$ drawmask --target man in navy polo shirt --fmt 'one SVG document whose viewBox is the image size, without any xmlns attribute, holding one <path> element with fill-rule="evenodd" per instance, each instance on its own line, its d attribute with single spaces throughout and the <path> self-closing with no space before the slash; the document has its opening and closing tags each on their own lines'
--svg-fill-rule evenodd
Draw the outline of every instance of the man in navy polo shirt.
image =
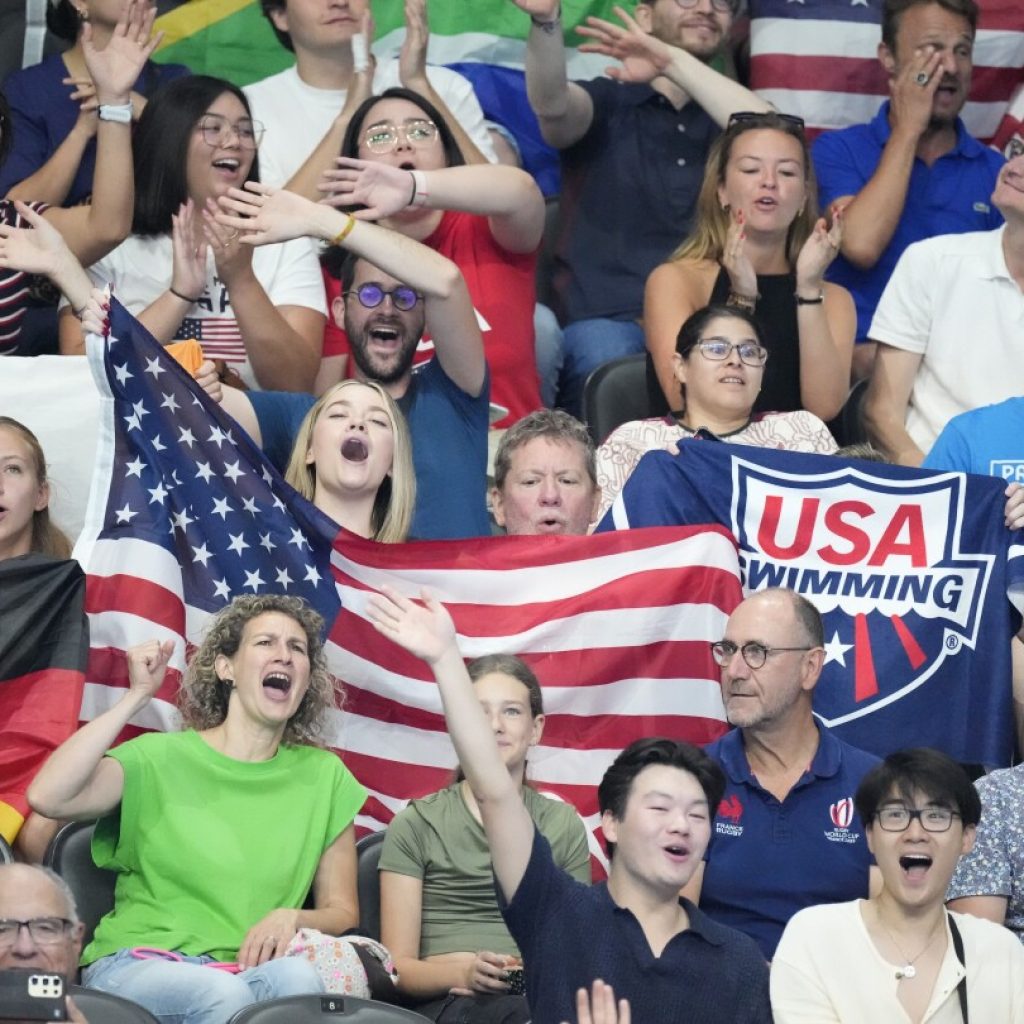
<svg viewBox="0 0 1024 1024">
<path fill-rule="evenodd" d="M 735 728 L 706 749 L 723 768 L 728 781 L 718 810 L 705 863 L 684 891 L 713 919 L 754 937 L 769 961 L 789 918 L 803 907 L 868 897 L 871 857 L 852 800 L 860 780 L 879 759 L 841 741 L 815 720 L 811 710 L 812 694 L 825 658 L 822 620 L 815 606 L 793 590 L 774 589 L 757 592 L 734 609 L 722 640 L 713 646 L 714 657 L 722 669 L 722 693 L 728 720 Z"/>
<path fill-rule="evenodd" d="M 526 992 L 534 1024 L 555 1024 L 575 1018 L 576 994 L 600 978 L 629 1003 L 634 1020 L 647 1024 L 750 1024 L 771 1021 L 767 966 L 754 941 L 714 921 L 679 894 L 703 856 L 709 837 L 712 812 L 721 799 L 724 781 L 721 769 L 699 747 L 659 737 L 637 740 L 621 752 L 604 774 L 598 789 L 601 826 L 612 857 L 607 884 L 583 885 L 555 865 L 549 844 L 536 827 L 504 760 L 519 728 L 505 707 L 484 709 L 468 675 L 449 612 L 425 591 L 418 603 L 385 586 L 367 601 L 367 616 L 381 634 L 427 662 L 437 682 L 451 739 L 487 836 L 502 915 L 523 957 Z"/>
<path fill-rule="evenodd" d="M 978 7 L 974 0 L 884 0 L 879 58 L 889 78 L 890 97 L 871 122 L 820 135 L 812 149 L 822 208 L 833 204 L 845 207 L 841 253 L 830 269 L 829 278 L 849 289 L 856 302 L 858 320 L 854 375 L 869 377 L 875 346 L 867 340 L 876 305 L 900 256 L 909 244 L 937 235 L 987 230 L 1000 226 L 1002 218 L 989 201 L 1003 157 L 969 135 L 959 115 L 969 94 Z"/>
<path fill-rule="evenodd" d="M 595 367 L 616 358 L 645 350 L 641 323 L 644 287 L 648 274 L 670 255 L 690 230 L 709 148 L 733 112 L 770 110 L 768 103 L 710 66 L 726 42 L 740 0 L 642 0 L 635 6 L 635 19 L 623 17 L 624 28 L 608 23 L 585 40 L 603 54 L 623 62 L 610 76 L 579 82 L 568 81 L 560 0 L 511 0 L 531 17 L 525 66 L 528 97 L 546 143 L 561 151 L 562 184 L 556 282 L 561 290 L 567 327 L 560 404 L 578 417 L 585 379 Z"/>
</svg>

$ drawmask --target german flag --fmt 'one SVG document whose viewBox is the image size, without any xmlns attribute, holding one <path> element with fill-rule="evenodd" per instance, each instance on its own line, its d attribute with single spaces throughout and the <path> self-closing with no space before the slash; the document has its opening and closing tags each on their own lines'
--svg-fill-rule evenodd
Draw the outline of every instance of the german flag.
<svg viewBox="0 0 1024 1024">
<path fill-rule="evenodd" d="M 29 811 L 25 796 L 29 783 L 50 753 L 76 730 L 82 699 L 89 633 L 84 609 L 85 575 L 76 560 L 56 560 L 36 553 L 0 561 L 0 835 L 12 843 Z"/>
</svg>

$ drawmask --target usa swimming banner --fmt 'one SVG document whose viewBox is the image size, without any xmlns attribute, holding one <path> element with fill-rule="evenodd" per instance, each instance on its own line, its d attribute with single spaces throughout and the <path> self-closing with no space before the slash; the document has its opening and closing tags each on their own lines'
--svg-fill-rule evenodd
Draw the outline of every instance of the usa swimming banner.
<svg viewBox="0 0 1024 1024">
<path fill-rule="evenodd" d="M 1003 526 L 1004 483 L 993 478 L 922 470 L 712 442 L 681 442 L 679 456 L 657 451 L 644 457 L 599 528 L 603 529 L 691 523 L 716 523 L 727 527 L 737 540 L 745 592 L 778 586 L 794 588 L 814 602 L 825 619 L 825 665 L 815 695 L 815 712 L 846 741 L 880 755 L 905 747 L 924 745 L 940 748 L 961 761 L 1008 766 L 1013 754 L 1010 638 L 1019 630 L 1024 602 L 1024 541 Z"/>
</svg>

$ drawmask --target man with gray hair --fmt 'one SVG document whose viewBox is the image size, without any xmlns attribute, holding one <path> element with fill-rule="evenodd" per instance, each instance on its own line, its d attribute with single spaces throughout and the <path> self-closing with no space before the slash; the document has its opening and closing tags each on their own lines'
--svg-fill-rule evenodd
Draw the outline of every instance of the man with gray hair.
<svg viewBox="0 0 1024 1024">
<path fill-rule="evenodd" d="M 854 812 L 853 797 L 862 778 L 879 759 L 841 741 L 812 716 L 812 696 L 825 659 L 822 619 L 814 605 L 793 590 L 769 589 L 754 593 L 733 610 L 721 640 L 712 645 L 712 655 L 721 669 L 721 691 L 727 719 L 735 728 L 705 749 L 725 769 L 727 787 L 715 821 L 704 864 L 684 890 L 712 918 L 752 936 L 770 961 L 789 917 L 806 906 L 868 897 L 871 859 L 862 825 Z"/>
<path fill-rule="evenodd" d="M 84 929 L 78 918 L 73 896 L 65 882 L 51 870 L 28 864 L 0 865 L 0 970 L 21 969 L 60 973 L 72 984 L 77 973 Z M 67 1002 L 68 1020 L 84 1024 L 89 1024 L 69 996 Z"/>
<path fill-rule="evenodd" d="M 491 492 L 492 511 L 496 522 L 510 535 L 564 534 L 585 535 L 596 515 L 600 494 L 597 484 L 594 447 L 586 426 L 562 410 L 541 409 L 522 418 L 504 434 L 496 452 L 494 463 L 494 486 Z"/>
</svg>

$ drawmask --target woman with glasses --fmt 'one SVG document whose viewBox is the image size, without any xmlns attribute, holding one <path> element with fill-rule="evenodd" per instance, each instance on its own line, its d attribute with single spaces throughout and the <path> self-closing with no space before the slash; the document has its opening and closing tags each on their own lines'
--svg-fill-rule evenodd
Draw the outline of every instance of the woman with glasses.
<svg viewBox="0 0 1024 1024">
<path fill-rule="evenodd" d="M 644 326 L 649 357 L 649 391 L 653 408 L 680 408 L 680 386 L 672 360 L 679 326 L 696 310 L 712 302 L 733 305 L 754 314 L 771 357 L 755 407 L 759 411 L 791 411 L 804 408 L 824 421 L 836 416 L 848 395 L 855 322 L 854 302 L 844 288 L 824 282 L 824 274 L 839 250 L 842 214 L 833 214 L 831 229 L 818 215 L 814 176 L 801 119 L 775 113 L 736 113 L 709 153 L 693 232 L 649 278 L 645 289 Z"/>
<path fill-rule="evenodd" d="M 258 181 L 257 148 L 264 129 L 251 117 L 245 95 L 228 81 L 200 75 L 179 79 L 151 99 L 140 119 L 134 136 L 136 193 L 131 237 L 88 271 L 99 284 L 109 282 L 120 300 L 161 343 L 187 339 L 199 340 L 207 357 L 222 360 L 248 387 L 298 391 L 310 391 L 319 365 L 326 308 L 320 272 L 312 246 L 304 238 L 254 251 L 251 246 L 240 245 L 238 232 L 223 228 L 212 219 L 218 197 L 248 181 Z M 61 348 L 64 353 L 81 353 L 84 343 L 80 325 L 66 308 L 61 320 Z"/>
<path fill-rule="evenodd" d="M 509 411 L 496 425 L 507 426 L 541 406 L 534 348 L 535 273 L 536 255 L 544 227 L 544 199 L 530 176 L 517 168 L 484 164 L 466 166 L 457 141 L 441 111 L 412 91 L 395 87 L 365 101 L 352 115 L 336 168 L 327 172 L 321 186 L 332 206 L 361 208 L 357 214 L 415 239 L 452 260 L 461 270 L 482 323 L 486 356 L 491 375 L 491 400 Z M 328 350 L 323 380 L 345 373 L 346 342 L 340 340 Z M 328 252 L 327 267 L 337 266 Z M 422 358 L 433 354 L 428 346 Z"/>
<path fill-rule="evenodd" d="M 944 900 L 959 857 L 971 850 L 981 813 L 980 799 L 963 769 L 946 755 L 926 748 L 894 752 L 865 776 L 853 798 L 884 884 L 870 899 L 807 908 L 790 918 L 771 965 L 771 1006 L 776 1024 L 861 1024 L 868 1021 L 926 1021 L 942 1024 L 1024 1021 L 1024 950 L 1012 932 L 990 921 L 946 910 Z"/>
<path fill-rule="evenodd" d="M 801 410 L 769 413 L 755 412 L 766 369 L 774 355 L 763 343 L 761 328 L 753 315 L 736 307 L 718 304 L 702 308 L 690 315 L 678 333 L 673 360 L 673 371 L 678 391 L 677 412 L 658 418 L 628 422 L 615 429 L 597 450 L 597 480 L 602 492 L 598 520 L 608 509 L 644 454 L 695 436 L 711 436 L 732 443 L 829 454 L 836 450 L 836 443 L 823 422 L 812 413 Z"/>
</svg>

